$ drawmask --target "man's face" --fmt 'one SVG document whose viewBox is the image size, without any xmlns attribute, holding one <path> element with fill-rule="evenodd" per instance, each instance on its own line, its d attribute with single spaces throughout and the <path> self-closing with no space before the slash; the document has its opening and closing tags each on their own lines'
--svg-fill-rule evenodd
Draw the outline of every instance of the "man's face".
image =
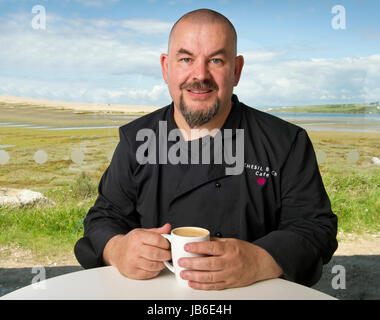
<svg viewBox="0 0 380 320">
<path fill-rule="evenodd" d="M 234 86 L 238 84 L 242 66 L 240 59 L 236 64 L 235 50 L 230 31 L 225 25 L 218 23 L 197 24 L 185 21 L 181 21 L 176 27 L 171 38 L 168 55 L 162 54 L 161 60 L 163 75 L 175 105 L 186 118 L 185 113 L 195 115 L 195 120 L 191 125 L 188 120 L 190 127 L 197 126 L 209 121 L 213 116 L 229 107 Z"/>
</svg>

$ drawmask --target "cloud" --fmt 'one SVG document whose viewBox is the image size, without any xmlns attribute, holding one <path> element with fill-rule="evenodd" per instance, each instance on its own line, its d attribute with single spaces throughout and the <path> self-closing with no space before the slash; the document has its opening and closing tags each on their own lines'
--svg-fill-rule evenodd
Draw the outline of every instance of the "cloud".
<svg viewBox="0 0 380 320">
<path fill-rule="evenodd" d="M 118 74 L 132 73 L 148 75 L 152 77 L 161 78 L 160 70 L 155 68 L 159 63 L 160 53 L 166 51 L 166 34 L 158 44 L 151 44 L 150 40 L 142 41 L 139 35 L 154 36 L 157 43 L 157 34 L 164 34 L 170 27 L 170 23 L 154 20 L 140 20 L 136 19 L 115 21 L 108 20 L 76 19 L 69 19 L 53 14 L 48 14 L 46 30 L 34 30 L 30 25 L 32 15 L 26 14 L 11 15 L 8 19 L 0 18 L 0 43 L 4 44 L 0 53 L 0 70 L 11 70 L 15 72 L 26 71 L 33 73 L 38 77 L 40 73 L 54 73 L 58 76 L 63 73 L 72 73 L 78 75 L 82 73 L 97 74 Z"/>
<path fill-rule="evenodd" d="M 88 7 L 99 7 L 97 8 L 104 7 L 104 6 L 120 1 L 118 0 L 75 0 L 75 1 L 80 3 Z"/>
<path fill-rule="evenodd" d="M 282 56 L 286 55 L 288 53 L 285 51 L 278 51 L 272 50 L 274 51 L 260 49 L 258 50 L 252 50 L 243 52 L 242 54 L 244 57 L 245 61 L 254 62 L 258 62 L 271 61 L 276 58 Z"/>
<path fill-rule="evenodd" d="M 374 40 L 379 40 L 380 38 L 380 32 L 376 32 L 378 33 L 373 33 L 365 34 L 364 37 L 365 39 Z"/>
<path fill-rule="evenodd" d="M 242 98 L 257 106 L 274 105 L 289 105 L 355 102 L 360 101 L 375 101 L 380 99 L 380 64 L 380 54 L 366 57 L 350 57 L 331 59 L 313 59 L 271 60 L 258 62 L 254 59 L 246 59 L 242 77 L 239 85 L 235 90 Z"/>
<path fill-rule="evenodd" d="M 81 79 L 68 81 L 63 81 L 55 79 L 46 80 L 34 79 L 26 79 L 21 77 L 3 76 L 0 75 L 0 92 L 4 95 L 10 95 L 23 97 L 44 98 L 61 101 L 122 104 L 141 105 L 151 105 L 162 106 L 167 104 L 171 101 L 166 84 L 161 82 L 161 83 L 139 87 L 124 86 L 124 83 L 119 83 L 113 79 L 111 82 L 99 82 L 90 83 Z"/>
<path fill-rule="evenodd" d="M 160 66 L 160 54 L 166 51 L 167 39 L 171 26 L 170 22 L 151 19 L 122 19 L 124 20 L 68 18 L 48 11 L 46 30 L 35 30 L 31 27 L 32 13 L 21 13 L 0 17 L 0 87 L 2 94 L 47 98 L 61 100 L 118 103 L 157 104 L 168 99 L 168 95 L 164 93 L 164 89 Z"/>
<path fill-rule="evenodd" d="M 161 34 L 169 34 L 171 28 L 173 24 L 171 23 L 155 20 L 157 19 L 127 19 L 129 20 L 124 20 L 119 23 L 120 25 L 121 26 L 127 29 L 134 30 L 141 33 L 150 35 Z"/>
<path fill-rule="evenodd" d="M 32 13 L 21 13 L 0 17 L 0 92 L 4 94 L 61 100 L 150 105 L 167 105 L 171 100 L 167 88 L 162 79 L 160 64 L 160 53 L 166 51 L 168 34 L 171 27 L 171 22 L 151 19 L 123 19 L 119 20 L 101 19 L 68 18 L 48 11 L 46 30 L 35 30 L 31 27 Z M 257 106 L 289 105 L 367 101 L 380 101 L 380 54 L 364 57 L 350 57 L 331 59 L 290 59 L 294 54 L 291 49 L 283 50 L 266 50 L 261 48 L 244 51 L 245 64 L 240 82 L 235 91 L 243 102 Z"/>
</svg>

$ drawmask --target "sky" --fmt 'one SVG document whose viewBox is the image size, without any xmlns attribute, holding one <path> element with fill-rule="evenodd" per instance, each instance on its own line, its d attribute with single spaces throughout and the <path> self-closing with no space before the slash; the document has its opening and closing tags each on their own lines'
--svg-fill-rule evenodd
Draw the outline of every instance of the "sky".
<svg viewBox="0 0 380 320">
<path fill-rule="evenodd" d="M 244 55 L 245 63 L 239 85 L 234 90 L 241 102 L 258 108 L 320 104 L 369 102 L 380 101 L 380 0 L 216 0 L 212 1 L 182 0 L 0 0 L 0 95 L 7 95 L 76 102 L 166 106 L 172 101 L 161 73 L 160 54 L 167 52 L 168 35 L 173 24 L 184 14 L 192 10 L 203 8 L 213 9 L 225 15 L 235 26 L 238 36 L 238 54 Z"/>
</svg>

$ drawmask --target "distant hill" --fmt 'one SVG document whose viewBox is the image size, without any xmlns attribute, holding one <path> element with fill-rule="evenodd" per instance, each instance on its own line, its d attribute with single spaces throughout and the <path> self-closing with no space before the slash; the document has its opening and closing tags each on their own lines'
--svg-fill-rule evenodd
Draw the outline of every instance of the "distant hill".
<svg viewBox="0 0 380 320">
<path fill-rule="evenodd" d="M 380 114 L 380 102 L 372 102 L 374 103 L 362 104 L 333 104 L 321 105 L 301 106 L 291 107 L 273 108 L 267 109 L 264 111 L 271 112 L 279 112 L 283 113 L 285 112 L 316 113 L 337 113 L 360 114 Z"/>
</svg>

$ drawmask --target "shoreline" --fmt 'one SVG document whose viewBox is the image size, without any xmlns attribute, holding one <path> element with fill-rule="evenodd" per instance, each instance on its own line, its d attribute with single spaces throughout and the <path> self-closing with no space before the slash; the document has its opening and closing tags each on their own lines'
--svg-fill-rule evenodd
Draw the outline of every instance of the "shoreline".
<svg viewBox="0 0 380 320">
<path fill-rule="evenodd" d="M 66 102 L 43 99 L 26 98 L 0 95 L 0 109 L 2 114 L 0 117 L 0 128 L 23 127 L 27 129 L 64 130 L 101 129 L 113 129 L 121 126 L 130 121 L 155 111 L 162 108 L 153 106 L 142 106 L 111 104 L 85 103 L 77 102 Z M 284 120 L 304 128 L 307 132 L 320 133 L 326 132 L 340 134 L 338 133 L 353 134 L 351 133 L 372 135 L 380 134 L 377 121 L 363 121 L 368 118 L 360 119 L 334 119 L 330 117 L 335 115 L 326 113 L 327 117 L 315 118 L 311 113 L 309 119 L 306 115 L 301 118 L 296 117 L 292 118 L 277 116 Z M 44 116 L 40 117 L 42 111 Z"/>
<path fill-rule="evenodd" d="M 96 103 L 74 102 L 54 101 L 56 100 L 41 99 L 22 97 L 17 97 L 4 95 L 0 95 L 0 104 L 21 105 L 25 105 L 33 107 L 45 107 L 57 109 L 64 109 L 76 111 L 91 112 L 104 112 L 139 113 L 148 113 L 152 112 L 161 108 L 162 107 L 148 106 L 128 105 L 116 104 Z"/>
</svg>

